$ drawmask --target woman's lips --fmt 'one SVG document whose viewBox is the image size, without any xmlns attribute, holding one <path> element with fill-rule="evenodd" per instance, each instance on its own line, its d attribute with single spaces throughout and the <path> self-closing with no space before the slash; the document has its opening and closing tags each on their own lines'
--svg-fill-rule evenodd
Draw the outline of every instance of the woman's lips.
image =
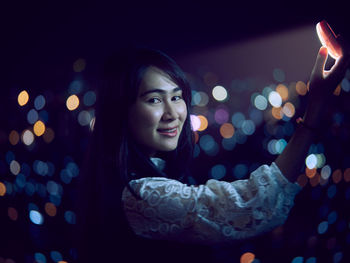
<svg viewBox="0 0 350 263">
<path fill-rule="evenodd" d="M 177 135 L 178 131 L 177 127 L 173 128 L 167 129 L 157 129 L 158 132 L 162 135 L 171 137 L 175 137 Z"/>
</svg>

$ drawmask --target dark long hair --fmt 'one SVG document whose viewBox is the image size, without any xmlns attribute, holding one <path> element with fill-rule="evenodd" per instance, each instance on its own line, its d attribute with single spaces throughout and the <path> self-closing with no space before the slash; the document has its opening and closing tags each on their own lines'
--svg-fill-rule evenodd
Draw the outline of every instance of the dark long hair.
<svg viewBox="0 0 350 263">
<path fill-rule="evenodd" d="M 79 262 L 100 262 L 103 255 L 109 260 L 108 251 L 113 248 L 108 249 L 109 240 L 114 236 L 119 237 L 123 236 L 124 242 L 132 231 L 126 230 L 127 226 L 126 220 L 122 211 L 121 196 L 122 191 L 133 178 L 130 173 L 130 169 L 136 169 L 137 177 L 156 176 L 164 175 L 154 167 L 147 157 L 143 154 L 133 142 L 128 129 L 128 119 L 130 107 L 136 100 L 140 83 L 147 68 L 151 66 L 157 67 L 165 73 L 182 89 L 187 108 L 187 117 L 176 150 L 165 153 L 161 156 L 167 160 L 166 176 L 186 182 L 186 174 L 192 158 L 193 146 L 193 134 L 191 130 L 190 117 L 191 93 L 190 86 L 186 79 L 185 75 L 178 65 L 167 55 L 157 50 L 142 48 L 131 48 L 122 50 L 108 59 L 104 67 L 101 86 L 98 91 L 98 103 L 95 114 L 96 118 L 86 159 L 81 176 L 77 211 L 79 216 L 78 221 L 79 225 L 78 242 Z M 127 249 L 126 247 L 119 250 Z"/>
</svg>

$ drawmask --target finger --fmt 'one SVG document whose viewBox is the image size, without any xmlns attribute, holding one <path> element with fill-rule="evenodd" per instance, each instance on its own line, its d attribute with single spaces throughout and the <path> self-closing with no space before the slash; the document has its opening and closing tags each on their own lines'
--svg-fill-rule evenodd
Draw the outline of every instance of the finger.
<svg viewBox="0 0 350 263">
<path fill-rule="evenodd" d="M 342 50 L 341 45 L 337 42 L 337 37 L 330 26 L 329 25 L 325 20 L 324 20 L 317 24 L 316 29 L 319 38 L 323 46 L 326 46 L 328 49 L 329 55 L 336 59 L 340 57 L 342 54 Z"/>
<path fill-rule="evenodd" d="M 319 51 L 315 62 L 314 67 L 312 71 L 312 77 L 315 78 L 323 78 L 325 65 L 327 59 L 328 53 L 328 51 L 326 47 L 322 46 Z"/>
<path fill-rule="evenodd" d="M 327 77 L 332 84 L 333 85 L 338 85 L 339 83 L 344 77 L 346 69 L 349 67 L 350 61 L 350 56 L 348 55 L 343 55 L 337 60 L 330 70 L 328 75 Z"/>
</svg>

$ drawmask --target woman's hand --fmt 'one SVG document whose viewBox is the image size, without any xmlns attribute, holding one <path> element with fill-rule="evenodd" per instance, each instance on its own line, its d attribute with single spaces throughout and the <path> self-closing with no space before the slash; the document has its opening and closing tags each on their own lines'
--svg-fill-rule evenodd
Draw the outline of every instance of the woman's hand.
<svg viewBox="0 0 350 263">
<path fill-rule="evenodd" d="M 333 39 L 341 46 L 342 51 L 342 55 L 338 58 L 336 60 L 332 68 L 328 71 L 325 70 L 325 65 L 327 60 L 328 54 L 327 48 L 323 46 L 321 47 L 317 56 L 315 64 L 311 74 L 309 86 L 309 101 L 304 118 L 304 122 L 311 127 L 318 128 L 322 119 L 324 111 L 327 109 L 327 104 L 334 91 L 338 85 L 344 77 L 346 69 L 349 65 L 350 59 L 350 46 L 339 36 Z"/>
</svg>

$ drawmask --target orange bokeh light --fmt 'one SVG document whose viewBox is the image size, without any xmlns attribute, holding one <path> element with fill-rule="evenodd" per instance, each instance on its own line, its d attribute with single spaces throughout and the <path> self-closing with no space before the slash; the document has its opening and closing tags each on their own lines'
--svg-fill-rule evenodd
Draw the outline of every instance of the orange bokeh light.
<svg viewBox="0 0 350 263">
<path fill-rule="evenodd" d="M 281 97 L 283 101 L 286 101 L 287 100 L 289 96 L 289 92 L 287 87 L 283 84 L 278 84 L 276 88 L 276 90 L 279 94 Z"/>
<path fill-rule="evenodd" d="M 308 178 L 312 178 L 316 175 L 317 169 L 315 168 L 310 169 L 307 167 L 306 166 L 305 173 Z"/>
<path fill-rule="evenodd" d="M 235 130 L 233 125 L 229 123 L 225 123 L 221 125 L 220 129 L 220 133 L 223 138 L 231 138 L 234 134 Z"/>
<path fill-rule="evenodd" d="M 272 107 L 272 108 L 271 112 L 273 117 L 278 120 L 282 119 L 283 117 L 283 111 L 281 107 L 275 108 L 277 107 Z"/>
<path fill-rule="evenodd" d="M 303 81 L 298 81 L 296 84 L 295 89 L 296 87 L 296 91 L 298 94 L 303 96 L 306 95 L 307 91 L 308 91 L 307 86 Z"/>
<path fill-rule="evenodd" d="M 240 263 L 249 263 L 253 262 L 255 258 L 255 254 L 254 254 L 250 252 L 247 252 L 243 254 L 240 259 Z"/>
<path fill-rule="evenodd" d="M 342 171 L 339 169 L 335 170 L 332 174 L 332 177 L 333 181 L 335 184 L 339 183 L 342 179 Z"/>
<path fill-rule="evenodd" d="M 347 168 L 344 172 L 344 181 L 346 182 L 350 182 L 350 168 Z"/>
<path fill-rule="evenodd" d="M 200 128 L 199 126 L 198 131 L 205 131 L 203 130 L 207 129 L 208 125 L 208 121 L 206 117 L 202 115 L 200 115 L 196 116 L 200 119 Z"/>
</svg>

